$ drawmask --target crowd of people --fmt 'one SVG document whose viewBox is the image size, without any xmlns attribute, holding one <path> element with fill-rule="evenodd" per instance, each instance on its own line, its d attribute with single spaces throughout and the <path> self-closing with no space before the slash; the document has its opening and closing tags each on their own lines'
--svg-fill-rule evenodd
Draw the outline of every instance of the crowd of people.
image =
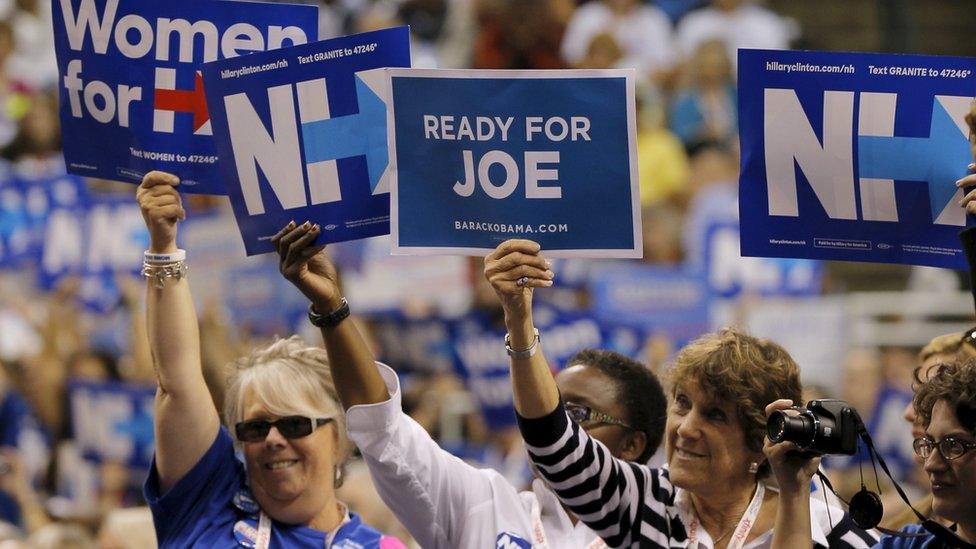
<svg viewBox="0 0 976 549">
<path fill-rule="evenodd" d="M 57 118 L 58 77 L 51 34 L 51 1 L 0 0 L 0 401 L 0 547 L 302 546 L 427 547 L 687 547 L 871 547 L 880 533 L 854 525 L 838 498 L 823 499 L 824 484 L 810 481 L 819 464 L 845 499 L 860 488 L 867 455 L 798 461 L 790 445 L 766 441 L 766 414 L 824 396 L 843 398 L 858 410 L 916 509 L 954 534 L 976 545 L 976 520 L 968 503 L 976 489 L 973 413 L 976 343 L 964 334 L 948 334 L 925 345 L 844 350 L 843 380 L 820 379 L 780 345 L 739 328 L 676 333 L 623 326 L 591 315 L 593 262 L 552 261 L 530 241 L 507 241 L 485 259 L 460 260 L 464 305 L 449 314 L 418 297 L 447 292 L 446 288 L 405 290 L 396 311 L 361 310 L 347 291 L 361 274 L 362 249 L 313 246 L 320 227 L 299 218 L 278 234 L 271 272 L 260 270 L 260 286 L 284 282 L 286 299 L 251 315 L 203 286 L 216 271 L 189 243 L 181 256 L 176 234 L 202 217 L 234 227 L 225 198 L 180 194 L 172 174 L 147 175 L 134 200 L 132 185 L 65 177 Z M 800 37 L 798 24 L 754 0 L 309 0 L 320 7 L 320 38 L 409 23 L 414 67 L 506 69 L 635 68 L 638 76 L 638 158 L 646 265 L 706 270 L 715 226 L 737 225 L 736 49 L 743 47 L 786 49 Z M 134 272 L 51 271 L 43 240 L 81 241 L 52 230 L 56 209 L 80 198 L 121 203 L 142 212 L 149 284 Z M 919 534 L 918 538 L 880 540 L 884 547 L 920 547 L 934 537 L 883 481 L 884 527 Z M 812 281 L 815 293 L 845 290 L 842 274 Z"/>
</svg>

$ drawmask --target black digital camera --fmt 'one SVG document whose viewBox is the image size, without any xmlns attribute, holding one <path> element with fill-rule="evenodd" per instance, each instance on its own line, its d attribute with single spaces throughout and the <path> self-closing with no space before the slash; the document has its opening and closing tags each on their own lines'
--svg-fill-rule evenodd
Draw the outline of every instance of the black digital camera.
<svg viewBox="0 0 976 549">
<path fill-rule="evenodd" d="M 774 411 L 767 420 L 767 434 L 771 441 L 778 442 L 788 441 L 796 444 L 804 456 L 813 457 L 829 454 L 842 455 L 854 455 L 857 451 L 857 441 L 863 425 L 856 411 L 846 402 L 834 398 L 808 401 L 806 408 L 798 407 L 793 409 L 800 413 L 792 415 L 783 410 Z"/>
</svg>

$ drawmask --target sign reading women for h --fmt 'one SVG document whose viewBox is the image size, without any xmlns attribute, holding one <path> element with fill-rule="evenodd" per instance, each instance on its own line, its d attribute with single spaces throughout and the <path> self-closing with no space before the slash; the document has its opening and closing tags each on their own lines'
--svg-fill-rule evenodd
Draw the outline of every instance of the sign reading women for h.
<svg viewBox="0 0 976 549">
<path fill-rule="evenodd" d="M 255 2 L 182 0 L 123 2 L 116 0 L 52 0 L 55 44 L 60 74 L 60 98 L 64 153 L 69 173 L 138 183 L 146 172 L 156 169 L 172 172 L 182 177 L 182 191 L 226 195 L 216 167 L 217 157 L 199 69 L 200 63 L 317 40 L 317 7 Z"/>
<path fill-rule="evenodd" d="M 224 177 L 248 255 L 274 251 L 270 238 L 291 220 L 317 222 L 322 227 L 320 242 L 328 243 L 389 234 L 389 188 L 383 177 L 387 167 L 386 106 L 381 97 L 356 73 L 375 68 L 409 66 L 409 35 L 406 26 L 344 37 L 288 49 L 206 64 L 203 73 Z"/>
<path fill-rule="evenodd" d="M 741 244 L 743 256 L 789 257 L 918 264 L 963 269 L 967 265 L 955 234 L 968 223 L 965 213 L 957 204 L 963 193 L 954 186 L 972 160 L 965 117 L 976 88 L 976 58 L 749 50 L 739 50 L 739 116 L 742 163 L 740 184 Z"/>
<path fill-rule="evenodd" d="M 633 71 L 505 71 L 405 70 L 390 69 L 388 73 L 392 100 L 391 154 L 391 229 L 394 239 L 394 253 L 484 254 L 506 239 L 523 238 L 538 241 L 549 256 L 640 257 L 642 248 L 635 154 L 635 112 Z"/>
</svg>

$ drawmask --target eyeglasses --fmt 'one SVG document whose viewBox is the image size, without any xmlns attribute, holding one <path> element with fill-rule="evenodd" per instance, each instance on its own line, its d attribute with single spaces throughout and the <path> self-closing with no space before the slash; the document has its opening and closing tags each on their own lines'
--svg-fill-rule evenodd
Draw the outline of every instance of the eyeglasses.
<svg viewBox="0 0 976 549">
<path fill-rule="evenodd" d="M 938 448 L 939 453 L 947 460 L 952 460 L 957 459 L 976 447 L 976 443 L 959 440 L 950 436 L 943 439 L 937 442 L 928 437 L 921 437 L 914 440 L 913 445 L 914 450 L 917 455 L 924 459 L 928 458 L 934 448 Z"/>
<path fill-rule="evenodd" d="M 596 411 L 587 406 L 571 402 L 566 402 L 564 406 L 567 413 L 572 420 L 581 425 L 586 422 L 618 425 L 629 429 L 633 429 L 629 424 L 602 412 Z"/>
<path fill-rule="evenodd" d="M 313 418 L 302 416 L 286 416 L 275 421 L 259 420 L 252 420 L 240 422 L 235 425 L 235 430 L 238 440 L 245 442 L 261 442 L 265 440 L 271 428 L 275 427 L 282 436 L 289 439 L 301 438 L 309 435 L 317 428 L 330 422 L 334 418 Z"/>
</svg>

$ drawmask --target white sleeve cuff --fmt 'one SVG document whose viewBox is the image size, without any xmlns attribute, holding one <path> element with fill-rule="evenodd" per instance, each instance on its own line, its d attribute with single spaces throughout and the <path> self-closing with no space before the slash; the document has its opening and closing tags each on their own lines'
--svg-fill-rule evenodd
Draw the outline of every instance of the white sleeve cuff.
<svg viewBox="0 0 976 549">
<path fill-rule="evenodd" d="M 354 443 L 359 443 L 356 439 L 357 435 L 372 434 L 386 429 L 395 422 L 402 413 L 400 386 L 398 377 L 392 368 L 380 362 L 376 362 L 377 369 L 386 384 L 390 398 L 382 402 L 352 406 L 346 412 L 347 431 Z"/>
</svg>

